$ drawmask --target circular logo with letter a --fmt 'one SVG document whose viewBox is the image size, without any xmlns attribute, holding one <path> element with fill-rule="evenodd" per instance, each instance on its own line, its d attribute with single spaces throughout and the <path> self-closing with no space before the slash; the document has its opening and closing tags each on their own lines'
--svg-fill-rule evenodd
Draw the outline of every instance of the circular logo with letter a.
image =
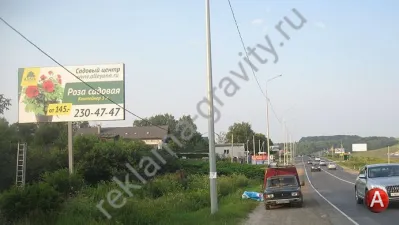
<svg viewBox="0 0 399 225">
<path fill-rule="evenodd" d="M 389 200 L 388 194 L 382 189 L 378 188 L 374 188 L 370 190 L 369 190 L 366 195 L 365 202 L 370 211 L 374 212 L 375 213 L 379 213 L 387 209 L 388 208 Z"/>
</svg>

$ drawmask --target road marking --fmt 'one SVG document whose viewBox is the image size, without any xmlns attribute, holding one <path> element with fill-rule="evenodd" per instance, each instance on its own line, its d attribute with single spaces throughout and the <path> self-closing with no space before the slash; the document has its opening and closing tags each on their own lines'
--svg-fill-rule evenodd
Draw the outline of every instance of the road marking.
<svg viewBox="0 0 399 225">
<path fill-rule="evenodd" d="M 355 183 L 348 181 L 338 177 L 323 169 L 322 169 L 324 172 L 336 178 L 337 179 L 350 184 L 355 185 Z"/>
<path fill-rule="evenodd" d="M 302 159 L 303 166 L 305 170 L 305 174 L 310 185 L 317 194 L 322 198 L 335 209 L 344 216 L 351 222 L 355 225 L 359 225 L 358 223 L 342 211 L 336 206 L 332 203 L 319 192 L 313 185 L 308 175 L 307 170 L 305 164 Z"/>
</svg>

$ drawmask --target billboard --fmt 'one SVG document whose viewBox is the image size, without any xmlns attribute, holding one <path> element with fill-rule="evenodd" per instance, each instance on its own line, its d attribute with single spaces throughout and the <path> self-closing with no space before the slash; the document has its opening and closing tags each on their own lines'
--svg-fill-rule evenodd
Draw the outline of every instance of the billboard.
<svg viewBox="0 0 399 225">
<path fill-rule="evenodd" d="M 352 144 L 352 152 L 358 152 L 367 151 L 367 143 L 363 143 L 359 144 Z"/>
<path fill-rule="evenodd" d="M 345 149 L 343 148 L 335 148 L 334 152 L 336 153 L 334 154 L 341 154 L 345 153 Z"/>
<path fill-rule="evenodd" d="M 266 155 L 253 155 L 252 158 L 251 162 L 253 162 L 251 163 L 256 165 L 260 164 L 265 164 L 267 161 L 268 160 L 268 156 Z"/>
<path fill-rule="evenodd" d="M 18 108 L 18 119 L 20 123 L 57 122 L 78 121 L 98 121 L 121 120 L 125 120 L 124 102 L 125 104 L 125 91 L 124 76 L 125 72 L 124 63 L 118 64 L 93 65 L 79 66 L 66 66 L 67 71 L 61 67 L 45 67 L 23 68 L 18 68 Z"/>
</svg>

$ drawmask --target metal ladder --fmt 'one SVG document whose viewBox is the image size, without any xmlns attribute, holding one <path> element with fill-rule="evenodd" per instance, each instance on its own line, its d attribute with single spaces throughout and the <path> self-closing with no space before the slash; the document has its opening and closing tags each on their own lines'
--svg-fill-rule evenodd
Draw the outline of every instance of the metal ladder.
<svg viewBox="0 0 399 225">
<path fill-rule="evenodd" d="M 26 160 L 27 144 L 25 143 L 18 143 L 17 156 L 16 178 L 16 185 L 20 187 L 24 187 L 25 183 L 26 165 Z"/>
</svg>

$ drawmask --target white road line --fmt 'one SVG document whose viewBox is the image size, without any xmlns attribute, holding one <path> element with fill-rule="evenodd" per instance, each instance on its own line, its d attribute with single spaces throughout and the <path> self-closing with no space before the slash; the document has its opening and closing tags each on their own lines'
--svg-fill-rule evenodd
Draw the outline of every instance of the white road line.
<svg viewBox="0 0 399 225">
<path fill-rule="evenodd" d="M 337 179 L 350 184 L 355 185 L 355 183 L 348 181 L 338 177 L 323 169 L 322 169 L 324 172 L 336 178 Z"/>
<path fill-rule="evenodd" d="M 305 174 L 309 183 L 315 192 L 329 204 L 340 213 L 344 216 L 351 222 L 355 225 L 359 225 L 358 223 L 342 211 L 336 206 L 332 203 L 319 192 L 313 185 L 308 175 L 307 170 L 302 158 L 303 167 L 304 165 Z"/>
</svg>

